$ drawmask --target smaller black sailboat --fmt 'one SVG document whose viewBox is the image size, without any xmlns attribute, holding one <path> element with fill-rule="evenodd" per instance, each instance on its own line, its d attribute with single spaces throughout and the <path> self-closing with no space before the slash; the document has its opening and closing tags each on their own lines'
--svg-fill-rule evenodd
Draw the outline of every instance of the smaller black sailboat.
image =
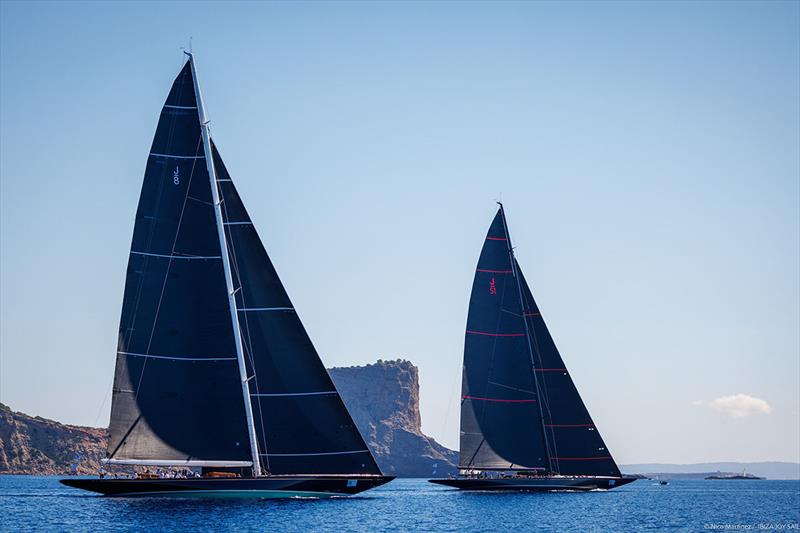
<svg viewBox="0 0 800 533">
<path fill-rule="evenodd" d="M 106 464 L 144 467 L 135 477 L 68 478 L 60 481 L 65 485 L 111 496 L 320 497 L 354 494 L 389 482 L 393 477 L 383 476 L 320 359 L 279 278 L 210 135 L 193 56 L 189 55 L 163 106 L 147 162 L 128 263 L 119 332 Z"/>
<path fill-rule="evenodd" d="M 622 476 L 580 397 L 549 332 L 514 255 L 503 209 L 501 205 L 490 227 L 478 262 L 469 305 L 463 363 L 459 477 L 429 480 L 434 483 L 468 490 L 523 490 L 534 491 L 611 489 L 634 481 Z"/>
</svg>

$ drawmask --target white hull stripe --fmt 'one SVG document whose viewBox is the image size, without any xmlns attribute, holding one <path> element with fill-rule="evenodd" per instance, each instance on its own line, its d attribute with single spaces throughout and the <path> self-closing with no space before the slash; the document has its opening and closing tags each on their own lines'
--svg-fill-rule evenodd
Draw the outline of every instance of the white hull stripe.
<svg viewBox="0 0 800 533">
<path fill-rule="evenodd" d="M 174 259 L 182 259 L 186 260 L 199 259 L 221 259 L 221 256 L 195 256 L 173 255 L 150 253 L 146 252 L 142 252 L 131 250 L 131 254 L 147 256 Z"/>
<path fill-rule="evenodd" d="M 260 454 L 261 456 L 276 457 L 287 457 L 310 456 L 318 456 L 341 455 L 352 454 L 369 453 L 369 449 L 364 449 L 362 450 L 349 451 L 335 452 L 313 453 L 284 454 L 278 454 L 274 453 Z"/>
<path fill-rule="evenodd" d="M 330 395 L 337 394 L 337 391 L 323 391 L 321 392 L 315 392 L 293 393 L 285 393 L 263 394 L 255 393 L 250 396 L 259 397 L 276 397 L 299 396 L 307 396 L 326 395 Z"/>
<path fill-rule="evenodd" d="M 197 107 L 195 106 L 186 106 L 168 105 L 166 104 L 162 107 L 170 109 L 185 109 L 183 110 L 197 109 Z"/>
<path fill-rule="evenodd" d="M 193 156 L 175 155 L 165 154 L 153 153 L 149 153 L 150 156 L 167 158 L 178 159 L 204 159 L 205 157 L 204 155 L 200 156 Z"/>
<path fill-rule="evenodd" d="M 266 307 L 264 308 L 242 308 L 237 310 L 240 312 L 251 312 L 272 311 L 294 311 L 294 308 L 288 307 Z"/>
<path fill-rule="evenodd" d="M 170 360 L 187 361 L 235 361 L 237 357 L 184 357 L 164 356 L 145 354 L 118 351 L 117 354 L 139 357 Z"/>
</svg>

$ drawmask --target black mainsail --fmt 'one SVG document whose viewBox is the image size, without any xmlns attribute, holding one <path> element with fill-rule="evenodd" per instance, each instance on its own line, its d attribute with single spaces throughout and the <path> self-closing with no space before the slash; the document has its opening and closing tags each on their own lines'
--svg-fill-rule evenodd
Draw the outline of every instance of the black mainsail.
<svg viewBox="0 0 800 533">
<path fill-rule="evenodd" d="M 490 471 L 523 471 L 529 478 L 502 477 L 494 479 L 468 480 L 431 480 L 438 483 L 472 489 L 526 489 L 535 490 L 608 488 L 626 483 L 584 405 L 549 332 L 514 255 L 502 205 L 501 204 L 486 237 L 475 273 L 469 307 L 465 338 L 461 412 L 460 469 L 466 473 Z"/>
<path fill-rule="evenodd" d="M 113 391 L 107 463 L 115 464 L 216 467 L 251 467 L 253 476 L 327 476 L 324 490 L 353 493 L 386 481 L 355 425 L 306 332 L 272 264 L 210 135 L 197 82 L 194 60 L 191 55 L 175 81 L 163 107 L 149 155 L 138 207 L 126 277 Z M 358 490 L 352 479 L 340 487 L 332 475 L 378 476 Z M 309 490 L 307 479 L 300 492 Z"/>
<path fill-rule="evenodd" d="M 535 377 L 531 370 L 531 357 L 517 282 L 513 272 L 508 240 L 501 212 L 498 212 L 490 228 L 478 262 L 471 294 L 465 339 L 462 393 L 460 458 L 460 468 L 509 469 L 515 467 L 545 470 L 547 457 L 540 419 L 540 408 Z"/>
<path fill-rule="evenodd" d="M 193 83 L 191 62 L 187 62 L 174 82 L 161 113 L 147 163 L 137 211 L 125 283 L 112 402 L 108 458 L 115 462 L 158 461 L 251 461 L 251 457 L 223 267 L 198 112 L 198 102 Z"/>
</svg>

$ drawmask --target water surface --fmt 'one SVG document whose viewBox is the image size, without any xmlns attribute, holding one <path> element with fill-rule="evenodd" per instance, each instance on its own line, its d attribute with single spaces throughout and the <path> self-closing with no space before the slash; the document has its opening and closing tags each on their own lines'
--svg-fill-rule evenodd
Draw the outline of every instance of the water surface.
<svg viewBox="0 0 800 533">
<path fill-rule="evenodd" d="M 673 481 L 667 486 L 659 486 L 652 481 L 642 480 L 608 492 L 572 493 L 479 493 L 463 492 L 414 479 L 401 479 L 351 498 L 276 500 L 233 500 L 142 498 L 105 498 L 59 485 L 56 477 L 0 476 L 0 530 L 4 532 L 51 531 L 157 531 L 161 532 L 194 531 L 265 531 L 276 532 L 377 531 L 400 532 L 412 531 L 493 532 L 545 530 L 556 531 L 633 531 L 640 530 L 707 531 L 800 531 L 800 481 Z"/>
</svg>

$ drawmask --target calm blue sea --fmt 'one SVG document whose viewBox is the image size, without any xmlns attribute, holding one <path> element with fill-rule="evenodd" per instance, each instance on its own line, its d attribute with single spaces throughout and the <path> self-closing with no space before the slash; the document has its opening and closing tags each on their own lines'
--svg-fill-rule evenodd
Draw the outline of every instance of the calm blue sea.
<svg viewBox="0 0 800 533">
<path fill-rule="evenodd" d="M 410 531 L 497 532 L 542 530 L 563 531 L 629 531 L 652 530 L 697 531 L 800 531 L 800 481 L 673 481 L 667 486 L 655 485 L 652 481 L 642 480 L 609 492 L 577 493 L 468 493 L 430 484 L 423 480 L 399 480 L 356 497 L 324 500 L 222 500 L 135 498 L 125 499 L 98 497 L 59 485 L 54 477 L 0 476 L 0 530 L 9 532 L 40 531 L 129 531 L 133 532 L 230 531 L 310 532 L 325 531 L 405 532 Z"/>
</svg>

